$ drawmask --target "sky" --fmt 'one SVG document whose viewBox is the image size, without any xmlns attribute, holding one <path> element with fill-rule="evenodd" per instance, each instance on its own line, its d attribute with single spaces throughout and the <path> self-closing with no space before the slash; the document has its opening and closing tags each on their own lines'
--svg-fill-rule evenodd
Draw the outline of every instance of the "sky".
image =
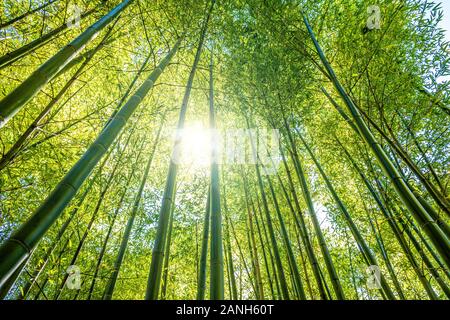
<svg viewBox="0 0 450 320">
<path fill-rule="evenodd" d="M 440 26 L 441 28 L 446 30 L 446 38 L 449 42 L 450 40 L 450 0 L 443 0 L 445 1 L 440 1 L 442 2 L 442 6 L 444 13 L 443 21 L 441 21 Z"/>
</svg>

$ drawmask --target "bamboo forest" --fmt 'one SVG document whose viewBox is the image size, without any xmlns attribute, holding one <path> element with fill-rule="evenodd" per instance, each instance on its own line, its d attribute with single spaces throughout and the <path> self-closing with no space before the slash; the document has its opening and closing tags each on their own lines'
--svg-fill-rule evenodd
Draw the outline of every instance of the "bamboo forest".
<svg viewBox="0 0 450 320">
<path fill-rule="evenodd" d="M 448 3 L 434 0 L 0 0 L 0 298 L 6 300 L 449 300 L 450 294 L 450 33 L 442 25 Z"/>
</svg>

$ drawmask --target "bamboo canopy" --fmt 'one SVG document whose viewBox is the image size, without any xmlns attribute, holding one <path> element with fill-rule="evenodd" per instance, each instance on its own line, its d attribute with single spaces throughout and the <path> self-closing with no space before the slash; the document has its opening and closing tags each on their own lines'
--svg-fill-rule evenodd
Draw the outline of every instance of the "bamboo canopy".
<svg viewBox="0 0 450 320">
<path fill-rule="evenodd" d="M 102 0 L 86 1 L 52 0 L 40 1 L 4 0 L 0 7 L 0 298 L 12 300 L 98 300 L 133 299 L 162 300 L 194 299 L 201 300 L 251 299 L 260 300 L 446 300 L 450 298 L 450 137 L 449 124 L 450 84 L 449 33 L 439 27 L 443 17 L 450 16 L 437 1 L 384 2 L 375 6 L 371 1 L 327 0 L 274 1 Z"/>
</svg>

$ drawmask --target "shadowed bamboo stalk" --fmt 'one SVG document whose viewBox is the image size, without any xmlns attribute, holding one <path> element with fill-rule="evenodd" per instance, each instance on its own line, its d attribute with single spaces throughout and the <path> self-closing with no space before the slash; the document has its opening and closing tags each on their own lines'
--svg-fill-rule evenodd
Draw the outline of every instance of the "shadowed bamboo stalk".
<svg viewBox="0 0 450 320">
<path fill-rule="evenodd" d="M 161 62 L 157 68 L 151 73 L 147 79 L 113 117 L 99 135 L 95 142 L 88 148 L 84 154 L 55 188 L 52 193 L 36 211 L 33 216 L 16 231 L 0 248 L 0 254 L 3 258 L 0 262 L 0 287 L 4 283 L 17 268 L 30 254 L 32 250 L 46 232 L 61 214 L 93 169 L 103 156 L 119 134 L 133 113 L 140 103 L 145 97 L 178 49 L 181 41 L 180 38 L 173 48 Z"/>
<path fill-rule="evenodd" d="M 91 26 L 80 35 L 43 64 L 15 89 L 0 101 L 0 128 L 4 126 L 23 106 L 39 92 L 41 88 L 45 85 L 68 63 L 75 57 L 84 46 L 88 43 L 105 27 L 125 9 L 130 4 L 135 0 L 125 0 L 107 14 Z"/>
<path fill-rule="evenodd" d="M 222 222 L 220 200 L 220 190 L 218 156 L 218 142 L 215 133 L 216 125 L 215 121 L 214 98 L 213 65 L 213 54 L 211 49 L 211 55 L 209 71 L 210 78 L 209 79 L 209 124 L 212 132 L 211 139 L 211 156 L 210 197 L 211 231 L 210 265 L 210 300 L 224 300 L 224 283 L 223 260 L 222 226 Z"/>
<path fill-rule="evenodd" d="M 174 215 L 175 205 L 174 205 L 171 210 L 169 226 L 167 241 L 164 258 L 163 275 L 163 280 L 161 292 L 161 299 L 165 300 L 166 299 L 166 295 L 168 284 L 169 265 L 170 259 L 170 249 L 172 241 L 172 233 L 173 229 Z"/>
</svg>

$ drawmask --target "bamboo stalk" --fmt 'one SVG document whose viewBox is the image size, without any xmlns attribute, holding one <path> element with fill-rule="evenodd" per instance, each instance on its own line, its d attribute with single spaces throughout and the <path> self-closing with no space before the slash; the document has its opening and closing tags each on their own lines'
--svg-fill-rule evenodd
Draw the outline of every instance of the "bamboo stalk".
<svg viewBox="0 0 450 320">
<path fill-rule="evenodd" d="M 6 167 L 10 162 L 16 158 L 19 152 L 23 149 L 24 145 L 29 138 L 33 135 L 39 127 L 42 120 L 52 109 L 61 99 L 67 91 L 75 82 L 78 78 L 82 72 L 89 63 L 97 51 L 101 48 L 113 29 L 117 20 L 107 32 L 101 41 L 91 53 L 84 61 L 71 78 L 51 101 L 47 105 L 35 119 L 32 123 L 23 134 L 19 137 L 11 148 L 4 154 L 0 160 L 0 171 Z"/>
<path fill-rule="evenodd" d="M 211 55 L 209 71 L 210 78 L 209 79 L 209 116 L 210 128 L 213 134 L 211 136 L 211 165 L 210 188 L 210 198 L 211 228 L 210 271 L 210 300 L 224 300 L 224 285 L 223 262 L 222 224 L 220 200 L 220 190 L 218 158 L 218 149 L 217 151 L 218 142 L 214 133 L 216 128 L 215 120 L 214 99 L 213 66 L 213 55 L 211 49 Z"/>
<path fill-rule="evenodd" d="M 210 187 L 208 187 L 208 194 L 206 204 L 204 220 L 203 225 L 203 230 L 201 248 L 200 261 L 198 281 L 197 290 L 197 295 L 196 300 L 205 300 L 206 282 L 206 267 L 207 261 L 209 233 L 210 221 L 211 221 L 210 216 Z"/>
</svg>

